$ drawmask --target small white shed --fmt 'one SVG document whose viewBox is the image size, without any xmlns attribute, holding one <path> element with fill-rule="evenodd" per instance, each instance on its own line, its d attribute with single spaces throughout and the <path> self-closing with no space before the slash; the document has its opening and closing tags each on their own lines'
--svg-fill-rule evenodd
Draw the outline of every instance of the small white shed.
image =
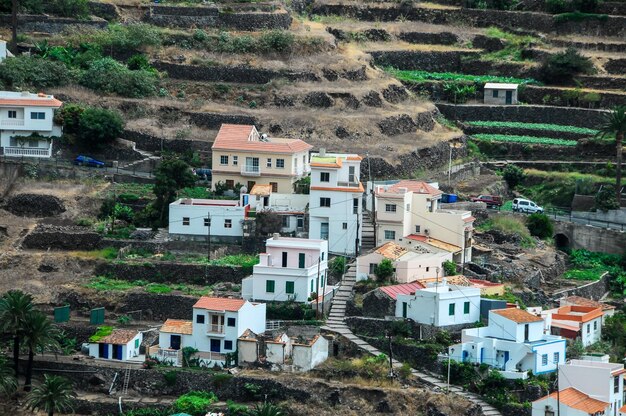
<svg viewBox="0 0 626 416">
<path fill-rule="evenodd" d="M 518 103 L 518 88 L 519 84 L 505 83 L 486 83 L 484 87 L 484 104 L 511 105 Z"/>
</svg>

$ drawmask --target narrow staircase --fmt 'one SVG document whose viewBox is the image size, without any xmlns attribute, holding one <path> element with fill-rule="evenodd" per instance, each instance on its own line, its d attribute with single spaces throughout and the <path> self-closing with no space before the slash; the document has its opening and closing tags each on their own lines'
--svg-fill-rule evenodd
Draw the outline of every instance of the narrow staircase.
<svg viewBox="0 0 626 416">
<path fill-rule="evenodd" d="M 342 279 L 339 287 L 332 300 L 331 308 L 327 324 L 331 327 L 335 325 L 344 325 L 343 320 L 345 316 L 347 303 L 351 296 L 354 285 L 356 282 L 356 263 L 353 262 L 347 266 L 348 268 Z"/>
<path fill-rule="evenodd" d="M 372 215 L 369 211 L 363 211 L 362 221 L 361 252 L 362 254 L 370 251 L 376 247 L 375 232 Z"/>
</svg>

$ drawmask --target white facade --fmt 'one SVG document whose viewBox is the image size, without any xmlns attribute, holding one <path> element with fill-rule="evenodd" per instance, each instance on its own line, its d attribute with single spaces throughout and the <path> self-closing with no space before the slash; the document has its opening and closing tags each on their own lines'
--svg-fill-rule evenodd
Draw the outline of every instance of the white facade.
<svg viewBox="0 0 626 416">
<path fill-rule="evenodd" d="M 60 137 L 62 133 L 61 126 L 54 124 L 54 111 L 63 104 L 51 95 L 39 94 L 33 94 L 26 92 L 18 92 L 0 91 L 0 147 L 5 156 L 28 157 L 40 157 L 49 158 L 52 154 L 53 137 Z"/>
<path fill-rule="evenodd" d="M 518 84 L 506 83 L 486 83 L 484 87 L 484 104 L 510 105 L 518 104 Z"/>
<path fill-rule="evenodd" d="M 361 159 L 358 155 L 340 154 L 331 154 L 321 150 L 320 154 L 312 154 L 311 159 L 311 184 L 309 198 L 309 238 L 328 240 L 329 253 L 354 256 L 360 246 L 362 231 L 362 204 L 363 187 L 360 181 L 361 174 L 360 169 Z"/>
<path fill-rule="evenodd" d="M 313 292 L 319 294 L 324 293 L 327 285 L 328 251 L 328 241 L 282 237 L 276 235 L 266 241 L 266 253 L 259 254 L 259 263 L 253 267 L 253 275 L 242 281 L 242 298 L 249 299 L 271 301 L 285 301 L 308 302 Z"/>
<path fill-rule="evenodd" d="M 295 371 L 308 371 L 314 368 L 328 359 L 329 342 L 324 336 L 316 336 L 310 343 L 304 344 L 294 343 L 292 346 L 292 360 Z"/>
<path fill-rule="evenodd" d="M 560 392 L 560 395 L 553 393 L 533 402 L 532 401 L 531 416 L 545 416 L 549 415 L 560 416 L 589 416 L 591 415 L 598 416 L 604 415 L 609 416 L 614 413 L 607 413 L 609 408 L 607 403 L 603 403 L 596 399 L 585 395 L 580 392 L 576 392 L 569 389 Z M 560 403 L 556 398 L 562 395 Z"/>
<path fill-rule="evenodd" d="M 211 241 L 220 242 L 241 242 L 243 234 L 243 221 L 247 216 L 249 206 L 242 206 L 238 201 L 228 200 L 186 199 L 179 199 L 169 205 L 169 234 L 171 238 L 176 239 L 186 238 L 206 241 L 210 233 Z M 206 218 L 210 218 L 209 223 Z"/>
<path fill-rule="evenodd" d="M 497 369 L 507 378 L 526 378 L 528 370 L 536 374 L 541 374 L 555 371 L 558 364 L 563 364 L 565 360 L 566 341 L 562 337 L 544 334 L 544 324 L 543 319 L 519 309 L 501 309 L 489 311 L 489 323 L 486 327 L 466 329 L 462 331 L 462 343 L 449 347 L 449 355 L 453 360 L 480 364 L 485 363 Z"/>
<path fill-rule="evenodd" d="M 242 206 L 250 204 L 250 209 L 257 212 L 266 211 L 271 211 L 277 213 L 282 217 L 283 225 L 281 229 L 281 233 L 294 233 L 298 236 L 305 232 L 305 217 L 307 206 L 309 202 L 309 195 L 303 194 L 280 194 L 269 191 L 266 195 L 243 194 L 241 197 Z M 255 185 L 255 188 L 260 186 Z"/>
<path fill-rule="evenodd" d="M 143 339 L 143 334 L 138 331 L 132 331 L 134 334 L 122 338 L 116 337 L 116 333 L 123 332 L 127 332 L 130 330 L 114 330 L 111 336 L 104 337 L 98 342 L 88 344 L 89 354 L 90 356 L 101 359 L 107 359 L 125 361 L 139 358 L 140 346 Z"/>
<path fill-rule="evenodd" d="M 559 366 L 559 385 L 561 389 L 572 387 L 596 399 L 609 403 L 611 415 L 615 414 L 624 404 L 624 365 L 615 363 L 573 359 L 567 363 Z"/>
<path fill-rule="evenodd" d="M 589 346 L 601 340 L 602 334 L 602 325 L 603 313 L 601 308 L 585 306 L 571 305 L 552 309 L 541 312 L 541 315 L 549 322 L 550 332 L 555 335 L 560 335 L 573 340 L 580 340 L 585 347 Z"/>
<path fill-rule="evenodd" d="M 471 324 L 480 321 L 480 289 L 450 285 L 444 283 L 416 291 L 411 295 L 398 294 L 396 304 L 396 317 L 409 318 L 418 323 L 443 327 L 454 325 Z"/>
</svg>

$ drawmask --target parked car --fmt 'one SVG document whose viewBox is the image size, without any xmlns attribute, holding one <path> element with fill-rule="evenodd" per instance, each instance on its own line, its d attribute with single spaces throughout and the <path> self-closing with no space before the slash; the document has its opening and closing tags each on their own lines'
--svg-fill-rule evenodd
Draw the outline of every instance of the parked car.
<svg viewBox="0 0 626 416">
<path fill-rule="evenodd" d="M 500 208 L 503 204 L 502 199 L 500 196 L 490 195 L 478 195 L 480 196 L 470 198 L 472 202 L 484 202 L 487 206 L 488 208 L 493 207 Z"/>
<path fill-rule="evenodd" d="M 88 156 L 80 155 L 79 154 L 74 161 L 75 166 L 76 165 L 83 166 L 88 166 L 102 168 L 105 166 L 105 162 L 97 160 Z"/>
<path fill-rule="evenodd" d="M 208 181 L 211 181 L 212 177 L 212 170 L 207 168 L 196 168 L 191 171 L 195 174 L 195 175 Z"/>
<path fill-rule="evenodd" d="M 525 199 L 517 198 L 513 200 L 512 207 L 513 211 L 517 212 L 532 213 L 543 213 L 544 209 L 532 201 Z"/>
</svg>

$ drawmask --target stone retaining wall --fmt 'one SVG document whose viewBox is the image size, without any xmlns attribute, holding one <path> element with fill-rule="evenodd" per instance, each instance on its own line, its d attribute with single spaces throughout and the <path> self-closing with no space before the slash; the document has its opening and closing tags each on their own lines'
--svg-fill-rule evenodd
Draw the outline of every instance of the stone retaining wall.
<svg viewBox="0 0 626 416">
<path fill-rule="evenodd" d="M 20 14 L 18 17 L 18 28 L 20 32 L 43 32 L 53 34 L 61 33 L 68 28 L 74 28 L 78 27 L 89 28 L 98 28 L 102 29 L 107 27 L 108 23 L 105 19 L 95 18 L 91 20 L 85 20 L 66 18 L 55 17 L 44 15 L 30 15 Z M 0 27 L 10 27 L 11 23 L 11 15 L 0 15 Z"/>
<path fill-rule="evenodd" d="M 124 130 L 122 136 L 124 139 L 132 141 L 136 143 L 137 148 L 148 151 L 160 151 L 162 150 L 183 153 L 189 150 L 208 152 L 210 153 L 213 142 L 203 141 L 198 140 L 180 139 L 162 138 L 146 133 L 129 130 Z"/>
<path fill-rule="evenodd" d="M 604 65 L 604 69 L 608 72 L 612 74 L 615 74 L 622 75 L 626 74 L 626 59 L 621 58 L 623 59 L 611 59 Z"/>
<path fill-rule="evenodd" d="M 370 337 L 380 337 L 387 333 L 392 333 L 400 326 L 404 327 L 409 330 L 410 337 L 421 340 L 430 339 L 434 337 L 440 332 L 444 331 L 450 333 L 455 338 L 460 339 L 461 331 L 467 328 L 473 327 L 473 324 L 465 324 L 448 326 L 443 328 L 436 327 L 432 325 L 425 325 L 417 323 L 410 319 L 389 320 L 380 318 L 362 317 L 350 316 L 352 317 L 346 317 L 344 321 L 355 335 L 361 336 L 362 335 Z"/>
<path fill-rule="evenodd" d="M 235 12 L 228 11 L 222 11 L 215 7 L 151 6 L 144 19 L 151 24 L 164 27 L 182 27 L 186 28 L 197 27 L 221 27 L 235 30 L 250 31 L 286 29 L 290 27 L 292 19 L 287 11 L 265 12 L 239 10 Z"/>
<path fill-rule="evenodd" d="M 564 95 L 568 90 L 557 88 L 527 85 L 519 91 L 519 99 L 525 103 L 539 105 L 543 104 L 545 97 L 550 96 L 552 101 L 558 100 L 557 103 L 562 104 L 568 102 Z M 624 94 L 607 92 L 599 92 L 600 101 L 594 103 L 594 105 L 604 108 L 609 108 L 623 104 L 626 100 L 626 95 Z M 586 106 L 590 104 L 580 102 L 577 106 Z"/>
<path fill-rule="evenodd" d="M 607 111 L 577 108 L 535 105 L 515 106 L 482 105 L 459 105 L 439 103 L 437 106 L 439 110 L 446 118 L 454 120 L 480 120 L 503 121 L 512 121 L 538 123 L 548 123 L 564 125 L 572 125 L 582 127 L 595 128 L 602 123 L 604 115 Z"/>
<path fill-rule="evenodd" d="M 551 39 L 549 44 L 559 47 L 573 47 L 577 49 L 586 49 L 602 51 L 613 52 L 626 52 L 626 43 L 617 43 L 603 42 L 591 43 L 575 41 L 555 39 Z"/>
<path fill-rule="evenodd" d="M 476 140 L 476 144 L 483 153 L 491 157 L 508 159 L 535 160 L 545 160 L 548 155 L 550 160 L 580 160 L 580 155 L 585 155 L 585 157 L 599 157 L 610 158 L 614 157 L 615 150 L 614 145 L 600 145 L 583 139 L 578 142 L 576 146 L 553 146 L 518 143 L 492 142 Z"/>
<path fill-rule="evenodd" d="M 40 225 L 28 234 L 22 241 L 22 247 L 29 249 L 52 250 L 93 250 L 98 248 L 102 237 L 98 233 L 79 227 L 66 227 L 48 226 Z"/>
<path fill-rule="evenodd" d="M 200 127 L 218 130 L 222 124 L 236 124 L 255 125 L 259 130 L 263 125 L 257 119 L 256 117 L 247 115 L 238 115 L 215 113 L 204 113 L 186 112 L 182 115 L 189 117 L 190 122 Z"/>
<path fill-rule="evenodd" d="M 104 19 L 108 21 L 117 20 L 120 18 L 119 12 L 114 4 L 100 2 L 94 1 L 89 1 L 88 4 L 90 13 L 100 18 Z"/>
<path fill-rule="evenodd" d="M 134 280 L 141 280 L 152 282 L 183 283 L 201 285 L 211 285 L 221 282 L 228 282 L 240 284 L 242 279 L 246 277 L 249 273 L 238 266 L 208 266 L 196 264 L 165 262 L 146 262 L 142 263 L 126 262 L 105 262 L 97 265 L 94 272 L 97 275 L 109 276 L 116 279 L 133 281 Z"/>
<path fill-rule="evenodd" d="M 612 278 L 607 272 L 600 280 L 574 288 L 554 292 L 552 296 L 555 301 L 563 297 L 574 296 L 578 296 L 594 300 L 600 300 L 610 289 L 609 283 Z"/>
<path fill-rule="evenodd" d="M 403 32 L 398 35 L 398 38 L 406 42 L 420 44 L 429 44 L 452 45 L 456 44 L 459 40 L 456 34 L 449 32 L 432 33 L 426 32 Z"/>
</svg>

